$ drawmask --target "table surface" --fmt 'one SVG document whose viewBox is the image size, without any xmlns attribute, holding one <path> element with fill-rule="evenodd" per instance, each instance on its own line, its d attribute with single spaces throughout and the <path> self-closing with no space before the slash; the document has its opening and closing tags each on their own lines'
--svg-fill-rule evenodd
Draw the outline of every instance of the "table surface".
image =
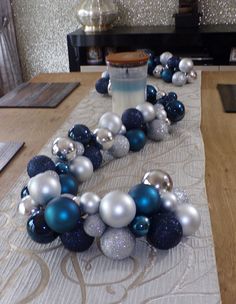
<svg viewBox="0 0 236 304">
<path fill-rule="evenodd" d="M 236 83 L 236 72 L 203 72 L 202 77 L 202 119 L 201 128 L 205 145 L 206 163 L 206 185 L 212 224 L 213 233 L 222 300 L 222 303 L 231 304 L 236 304 L 236 220 L 236 205 L 234 201 L 236 197 L 236 160 L 235 156 L 236 148 L 236 114 L 228 114 L 224 113 L 216 87 L 217 83 Z M 38 153 L 48 140 L 62 124 L 73 109 L 86 94 L 99 76 L 98 73 L 64 73 L 60 74 L 42 74 L 33 79 L 32 82 L 67 82 L 81 81 L 81 86 L 77 89 L 80 93 L 80 97 L 78 101 L 77 95 L 73 93 L 56 109 L 0 109 L 0 137 L 1 141 L 25 141 L 25 146 L 0 175 L 0 183 L 2 191 L 0 193 L 0 200 L 2 199 L 25 168 L 29 159 Z"/>
</svg>

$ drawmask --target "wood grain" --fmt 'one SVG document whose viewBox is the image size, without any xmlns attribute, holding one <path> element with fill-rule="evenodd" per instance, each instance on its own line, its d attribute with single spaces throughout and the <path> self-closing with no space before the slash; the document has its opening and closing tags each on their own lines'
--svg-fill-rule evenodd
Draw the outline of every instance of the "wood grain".
<svg viewBox="0 0 236 304">
<path fill-rule="evenodd" d="M 1 172 L 15 155 L 22 147 L 25 144 L 22 142 L 0 142 L 0 172 Z"/>
</svg>

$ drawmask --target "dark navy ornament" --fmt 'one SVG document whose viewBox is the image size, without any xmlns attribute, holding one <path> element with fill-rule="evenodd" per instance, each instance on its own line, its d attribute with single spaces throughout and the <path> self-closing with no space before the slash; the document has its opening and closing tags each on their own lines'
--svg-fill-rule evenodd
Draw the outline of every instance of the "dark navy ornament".
<svg viewBox="0 0 236 304">
<path fill-rule="evenodd" d="M 108 89 L 109 79 L 105 78 L 101 78 L 97 80 L 95 86 L 97 92 L 101 94 L 108 94 Z"/>
<path fill-rule="evenodd" d="M 142 237 L 147 235 L 149 230 L 150 225 L 150 221 L 147 217 L 143 216 L 136 216 L 129 226 L 131 231 L 135 236 L 136 237 Z"/>
<path fill-rule="evenodd" d="M 44 172 L 49 170 L 56 171 L 56 168 L 54 162 L 48 157 L 44 155 L 40 155 L 33 157 L 29 162 L 27 166 L 27 172 L 30 178 L 31 177 L 36 176 L 36 175 Z"/>
<path fill-rule="evenodd" d="M 144 147 L 146 142 L 146 138 L 145 133 L 141 130 L 137 129 L 135 130 L 129 130 L 125 135 L 127 138 L 129 142 L 130 146 L 130 150 L 134 152 L 138 152 L 139 151 Z"/>
<path fill-rule="evenodd" d="M 167 62 L 167 64 L 168 68 L 173 69 L 178 69 L 180 61 L 180 58 L 176 56 L 172 56 L 174 57 L 169 58 Z"/>
<path fill-rule="evenodd" d="M 83 156 L 89 158 L 93 165 L 94 170 L 98 169 L 101 166 L 102 162 L 102 156 L 101 152 L 99 148 L 95 146 L 90 146 L 86 148 Z"/>
<path fill-rule="evenodd" d="M 77 196 L 78 192 L 78 182 L 76 178 L 73 175 L 69 174 L 64 174 L 59 176 L 61 185 L 61 194 L 70 194 L 76 196 Z"/>
<path fill-rule="evenodd" d="M 157 92 L 156 88 L 152 85 L 147 85 L 146 90 L 146 101 L 151 102 L 149 103 L 155 104 L 156 102 Z"/>
<path fill-rule="evenodd" d="M 170 102 L 165 106 L 165 109 L 167 113 L 167 117 L 169 118 L 171 122 L 177 122 L 183 119 L 185 115 L 185 108 L 182 102 L 181 102 L 177 100 L 176 101 Z"/>
<path fill-rule="evenodd" d="M 83 144 L 83 145 L 87 145 L 90 141 L 92 137 L 91 131 L 90 131 L 88 127 L 82 124 L 76 124 L 69 130 L 68 135 L 72 140 L 77 141 Z"/>
<path fill-rule="evenodd" d="M 138 110 L 134 108 L 130 108 L 126 110 L 125 110 L 123 114 L 122 115 L 122 121 L 125 126 L 127 131 L 131 130 L 132 129 L 140 129 L 144 122 L 144 119 L 142 113 Z"/>
<path fill-rule="evenodd" d="M 177 100 L 178 97 L 176 93 L 174 92 L 169 92 L 167 96 L 168 96 L 168 100 L 171 101 L 169 102 Z"/>
</svg>

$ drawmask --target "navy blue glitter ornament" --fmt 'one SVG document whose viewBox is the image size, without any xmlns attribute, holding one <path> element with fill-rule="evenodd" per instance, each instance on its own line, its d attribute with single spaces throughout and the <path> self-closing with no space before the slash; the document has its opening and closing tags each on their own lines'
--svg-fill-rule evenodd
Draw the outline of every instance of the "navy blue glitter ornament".
<svg viewBox="0 0 236 304">
<path fill-rule="evenodd" d="M 68 163 L 62 161 L 58 161 L 55 165 L 56 167 L 56 171 L 58 174 L 59 175 L 64 174 L 68 174 L 70 172 Z"/>
<path fill-rule="evenodd" d="M 98 169 L 101 166 L 102 162 L 102 155 L 100 149 L 95 146 L 91 146 L 86 148 L 84 153 L 83 156 L 87 156 L 85 157 L 89 158 L 93 165 L 94 170 Z"/>
<path fill-rule="evenodd" d="M 172 78 L 173 74 L 171 70 L 169 69 L 164 69 L 161 74 L 161 77 L 165 82 L 170 83 L 172 82 Z"/>
<path fill-rule="evenodd" d="M 139 151 L 144 147 L 146 142 L 146 138 L 145 133 L 141 130 L 137 129 L 135 130 L 129 130 L 125 135 L 127 138 L 129 142 L 130 146 L 130 150 L 134 152 L 138 152 Z"/>
<path fill-rule="evenodd" d="M 97 92 L 101 94 L 108 94 L 108 89 L 109 79 L 105 78 L 101 78 L 97 80 L 95 86 Z"/>
<path fill-rule="evenodd" d="M 88 127 L 82 124 L 76 124 L 68 131 L 68 135 L 72 140 L 77 141 L 83 144 L 83 145 L 87 145 L 91 140 L 92 136 L 91 132 Z"/>
<path fill-rule="evenodd" d="M 149 230 L 150 225 L 150 221 L 147 217 L 143 216 L 136 216 L 129 226 L 129 227 L 131 231 L 135 236 L 136 237 L 142 237 L 147 235 Z"/>
<path fill-rule="evenodd" d="M 136 214 L 138 215 L 142 215 L 151 216 L 156 213 L 157 213 L 161 206 L 161 201 L 160 196 L 158 191 L 154 186 L 143 184 L 139 184 L 133 187 L 132 187 L 128 194 L 134 199 L 136 206 Z"/>
<path fill-rule="evenodd" d="M 151 56 L 148 60 L 148 64 L 147 62 L 148 68 L 148 75 L 153 76 L 153 72 L 156 66 L 156 65 L 153 58 Z"/>
<path fill-rule="evenodd" d="M 177 100 L 178 97 L 176 93 L 174 92 L 169 92 L 168 95 L 168 99 L 170 102 L 173 101 Z"/>
<path fill-rule="evenodd" d="M 30 217 L 27 222 L 27 230 L 28 234 L 32 240 L 38 243 L 45 244 L 51 243 L 53 241 L 58 237 L 58 234 L 49 228 L 45 220 L 43 211 L 39 211 Z"/>
<path fill-rule="evenodd" d="M 151 224 L 149 230 L 147 237 L 147 241 L 153 246 L 158 249 L 165 250 L 171 249 L 179 244 L 183 235 L 183 231 L 181 225 L 175 216 L 171 213 L 168 213 L 164 214 L 157 214 L 152 217 L 150 221 Z"/>
<path fill-rule="evenodd" d="M 182 102 L 181 102 L 177 100 L 176 101 L 170 102 L 166 105 L 165 109 L 167 113 L 167 117 L 169 118 L 171 122 L 177 122 L 183 119 L 185 115 L 185 108 Z"/>
<path fill-rule="evenodd" d="M 69 174 L 64 174 L 59 176 L 61 185 L 61 194 L 65 194 L 67 193 L 72 195 L 77 196 L 78 192 L 78 182 L 76 178 L 73 175 Z"/>
<path fill-rule="evenodd" d="M 60 237 L 61 240 L 65 248 L 69 250 L 69 251 L 78 252 L 82 252 L 88 250 L 91 246 L 94 240 L 94 237 L 92 237 L 86 234 L 83 227 L 84 220 L 81 218 L 77 223 L 76 227 L 71 231 L 69 232 L 63 233 Z"/>
<path fill-rule="evenodd" d="M 123 114 L 122 115 L 122 121 L 125 126 L 127 131 L 134 129 L 140 129 L 144 122 L 144 119 L 142 113 L 138 110 L 134 108 L 130 108 L 126 110 L 125 110 Z"/>
<path fill-rule="evenodd" d="M 146 92 L 146 101 L 151 102 L 149 103 L 155 104 L 156 102 L 157 91 L 155 87 L 152 85 L 147 85 Z"/>
<path fill-rule="evenodd" d="M 29 191 L 27 186 L 25 186 L 21 191 L 21 199 L 22 199 L 27 196 L 29 195 Z"/>
<path fill-rule="evenodd" d="M 38 175 L 36 174 L 42 173 L 49 170 L 56 171 L 55 165 L 53 161 L 48 157 L 44 155 L 40 155 L 33 157 L 29 162 L 27 166 L 27 172 L 30 178 L 31 177 Z"/>
<path fill-rule="evenodd" d="M 180 59 L 180 58 L 176 56 L 172 56 L 174 57 L 169 58 L 167 62 L 167 64 L 168 68 L 173 69 L 175 69 L 179 67 Z"/>
</svg>

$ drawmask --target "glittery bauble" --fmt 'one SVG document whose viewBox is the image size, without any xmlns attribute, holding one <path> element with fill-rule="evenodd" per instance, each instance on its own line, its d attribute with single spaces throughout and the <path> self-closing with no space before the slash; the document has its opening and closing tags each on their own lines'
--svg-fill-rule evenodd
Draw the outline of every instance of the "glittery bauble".
<svg viewBox="0 0 236 304">
<path fill-rule="evenodd" d="M 161 78 L 161 74 L 164 69 L 162 65 L 157 65 L 153 71 L 153 76 L 156 78 Z"/>
<path fill-rule="evenodd" d="M 79 207 L 72 199 L 65 197 L 60 197 L 52 200 L 50 202 L 46 207 L 44 217 L 45 215 L 45 220 L 47 224 L 52 230 L 57 232 L 58 233 L 62 233 L 70 231 L 75 228 L 76 224 L 80 217 L 80 211 Z"/>
<path fill-rule="evenodd" d="M 100 215 L 105 224 L 106 224 L 111 227 L 116 228 L 121 228 L 126 226 L 131 223 L 131 222 L 135 216 L 136 210 L 135 202 L 134 201 L 131 196 L 127 194 L 120 191 L 113 191 L 104 196 L 100 203 L 99 210 Z"/>
<path fill-rule="evenodd" d="M 69 250 L 70 251 L 77 252 L 81 252 L 85 251 L 89 249 L 93 243 L 94 239 L 95 238 L 90 236 L 84 231 L 83 224 L 84 226 L 84 221 L 83 219 L 79 219 L 75 227 L 72 231 L 68 232 L 66 232 L 60 235 L 60 238 L 65 248 Z"/>
<path fill-rule="evenodd" d="M 168 61 L 172 56 L 173 58 L 173 54 L 169 52 L 165 52 L 163 53 L 162 53 L 160 57 L 160 61 L 163 66 L 166 66 Z"/>
<path fill-rule="evenodd" d="M 151 224 L 149 230 L 147 237 L 148 242 L 153 246 L 158 249 L 165 250 L 171 249 L 179 244 L 183 235 L 183 231 L 181 225 L 175 216 L 171 213 L 168 213 L 164 214 L 157 214 L 152 217 L 150 221 Z"/>
<path fill-rule="evenodd" d="M 28 195 L 23 198 L 22 199 L 19 204 L 18 206 L 18 210 L 19 214 L 24 215 L 29 215 L 33 212 L 31 211 L 34 210 L 37 206 L 37 205 L 32 199 L 29 195 Z"/>
<path fill-rule="evenodd" d="M 129 142 L 130 146 L 130 150 L 134 152 L 138 152 L 139 151 L 145 146 L 146 142 L 146 138 L 145 133 L 141 130 L 129 130 L 125 135 L 127 138 Z"/>
<path fill-rule="evenodd" d="M 174 69 L 179 67 L 180 59 L 179 57 L 174 56 L 170 58 L 169 58 L 167 62 L 167 64 L 168 68 L 173 69 Z"/>
<path fill-rule="evenodd" d="M 154 118 L 155 120 L 155 112 L 154 107 L 151 103 L 147 102 L 144 103 L 139 105 L 135 108 L 138 110 L 142 113 L 143 117 L 145 122 L 149 122 L 153 120 Z"/>
<path fill-rule="evenodd" d="M 181 72 L 176 72 L 175 74 L 174 72 L 172 79 L 172 83 L 177 86 L 182 86 L 186 84 L 187 80 L 187 75 L 186 77 L 185 73 Z"/>
<path fill-rule="evenodd" d="M 167 113 L 167 117 L 169 118 L 171 122 L 177 122 L 183 119 L 185 115 L 185 107 L 183 103 L 177 100 L 169 103 L 168 103 L 165 109 Z"/>
<path fill-rule="evenodd" d="M 188 73 L 192 70 L 194 65 L 192 59 L 188 58 L 184 58 L 180 61 L 179 66 L 179 70 L 184 73 Z"/>
<path fill-rule="evenodd" d="M 85 192 L 80 198 L 80 203 L 81 211 L 84 213 L 91 215 L 95 214 L 98 212 L 101 199 L 100 198 L 98 195 L 92 192 Z"/>
<path fill-rule="evenodd" d="M 111 81 L 109 81 L 108 88 L 108 94 L 111 98 L 112 96 L 112 88 Z"/>
<path fill-rule="evenodd" d="M 191 70 L 189 74 L 187 74 L 187 81 L 188 83 L 192 83 L 197 79 L 197 75 L 196 71 L 192 70 Z"/>
<path fill-rule="evenodd" d="M 82 124 L 75 124 L 68 132 L 68 136 L 73 140 L 81 143 L 84 145 L 90 144 L 89 143 L 92 137 L 92 134 L 88 127 Z"/>
<path fill-rule="evenodd" d="M 174 187 L 176 188 L 173 188 L 172 192 L 174 193 L 177 199 L 177 203 L 180 204 L 186 204 L 190 203 L 190 201 L 188 195 L 186 191 L 180 188 Z"/>
<path fill-rule="evenodd" d="M 100 246 L 103 253 L 103 254 L 109 258 L 117 260 L 121 260 L 127 258 L 131 255 L 133 250 L 135 246 L 135 238 L 131 232 L 126 228 L 122 228 L 120 229 L 108 228 L 103 235 L 100 240 Z"/>
<path fill-rule="evenodd" d="M 114 143 L 112 147 L 109 151 L 115 158 L 121 158 L 125 156 L 129 153 L 130 145 L 128 140 L 125 136 L 121 135 L 117 135 L 114 140 Z"/>
<path fill-rule="evenodd" d="M 42 173 L 49 170 L 55 171 L 56 170 L 54 162 L 48 157 L 44 155 L 40 155 L 32 158 L 29 162 L 27 166 L 27 172 L 30 178 L 31 177 L 38 175 L 36 174 Z"/>
<path fill-rule="evenodd" d="M 92 163 L 87 157 L 83 156 L 78 156 L 72 161 L 70 165 L 70 169 L 71 173 L 75 175 L 75 176 L 79 182 L 84 182 L 91 178 L 93 173 L 93 165 Z"/>
<path fill-rule="evenodd" d="M 102 162 L 102 155 L 100 149 L 95 146 L 89 146 L 85 149 L 84 156 L 87 157 L 92 162 L 94 170 L 96 170 L 101 166 Z"/>
<path fill-rule="evenodd" d="M 155 104 L 156 103 L 157 95 L 157 90 L 155 86 L 151 85 L 147 85 L 146 90 L 146 101 L 152 104 Z"/>
<path fill-rule="evenodd" d="M 100 214 L 93 214 L 95 215 L 91 215 L 86 218 L 84 224 L 84 230 L 89 236 L 96 237 L 101 237 L 103 234 L 106 228 L 106 226 L 99 215 Z"/>
<path fill-rule="evenodd" d="M 153 186 L 158 190 L 160 190 L 171 191 L 173 187 L 173 182 L 169 174 L 164 171 L 160 170 L 152 170 L 154 171 L 150 171 L 145 174 L 142 180 L 142 183 Z"/>
<path fill-rule="evenodd" d="M 154 120 L 148 124 L 148 129 L 147 134 L 148 138 L 154 141 L 160 141 L 164 140 L 164 139 L 168 134 L 168 127 L 165 121 L 163 120 L 156 119 Z"/>
<path fill-rule="evenodd" d="M 156 110 L 156 119 L 161 120 L 165 120 L 167 118 L 167 114 L 165 110 L 163 109 L 159 109 L 161 110 Z"/>
<path fill-rule="evenodd" d="M 148 185 L 142 184 L 138 184 L 130 189 L 129 194 L 133 199 L 136 205 L 136 212 L 138 215 L 142 215 L 151 216 L 157 212 L 160 208 L 160 196 L 158 191 L 155 187 Z"/>
<path fill-rule="evenodd" d="M 78 192 L 78 182 L 76 178 L 73 175 L 69 174 L 64 174 L 60 175 L 61 190 L 61 194 L 70 194 L 74 196 L 76 196 Z"/>
<path fill-rule="evenodd" d="M 94 132 L 95 136 L 96 134 L 96 139 L 99 144 L 101 145 L 103 150 L 109 150 L 112 146 L 114 142 L 114 140 L 113 135 L 111 131 L 107 129 L 96 129 Z"/>
<path fill-rule="evenodd" d="M 109 80 L 110 78 L 109 72 L 108 71 L 104 71 L 103 73 L 102 71 L 101 78 L 104 78 Z"/>
<path fill-rule="evenodd" d="M 127 131 L 131 130 L 132 129 L 139 129 L 144 122 L 144 118 L 142 114 L 139 110 L 132 108 L 125 110 L 123 114 L 122 115 L 122 121 L 125 126 Z"/>
<path fill-rule="evenodd" d="M 58 161 L 58 163 L 57 161 L 55 165 L 56 167 L 56 171 L 59 175 L 64 174 L 68 174 L 69 172 L 69 164 L 66 162 L 62 161 Z"/>
<path fill-rule="evenodd" d="M 50 174 L 50 171 L 45 171 L 47 172 L 41 173 L 31 178 L 28 183 L 28 187 L 31 198 L 37 203 L 41 205 L 45 205 L 52 199 L 61 195 L 61 187 L 60 183 L 59 178 Z"/>
<path fill-rule="evenodd" d="M 160 192 L 161 198 L 161 211 L 164 212 L 171 212 L 175 211 L 175 210 L 177 206 L 177 199 L 174 193 L 167 191 L 162 191 Z"/>
<path fill-rule="evenodd" d="M 195 207 L 193 205 L 189 204 L 181 204 L 183 205 L 178 205 L 175 211 L 175 214 L 181 225 L 183 230 L 183 235 L 185 236 L 189 236 L 193 234 L 197 231 L 200 226 L 201 220 L 199 213 Z"/>
<path fill-rule="evenodd" d="M 50 229 L 45 220 L 43 211 L 39 211 L 30 217 L 27 222 L 27 230 L 28 234 L 32 240 L 38 243 L 45 244 L 51 243 L 53 241 L 58 237 L 57 233 L 51 229 Z"/>
<path fill-rule="evenodd" d="M 109 130 L 114 134 L 118 134 L 121 128 L 122 124 L 122 122 L 120 116 L 115 113 L 110 112 L 106 112 L 108 113 L 103 114 L 100 119 L 98 124 L 98 128 L 104 129 L 108 129 Z"/>
<path fill-rule="evenodd" d="M 150 224 L 150 219 L 144 216 L 136 216 L 132 222 L 129 227 L 130 227 L 131 232 L 136 236 L 134 237 L 141 237 L 146 236 L 149 230 Z"/>
<path fill-rule="evenodd" d="M 165 82 L 170 83 L 172 82 L 172 76 L 173 74 L 171 70 L 166 68 L 166 69 L 163 70 L 161 74 L 161 77 Z"/>
<path fill-rule="evenodd" d="M 55 157 L 56 156 L 62 160 L 66 161 L 70 161 L 74 159 L 76 156 L 77 151 L 76 149 L 76 145 L 71 139 L 67 138 L 58 138 L 53 142 L 52 149 L 52 153 Z"/>
<path fill-rule="evenodd" d="M 21 199 L 22 199 L 27 196 L 29 195 L 29 191 L 27 186 L 25 186 L 21 191 Z"/>
<path fill-rule="evenodd" d="M 101 78 L 97 80 L 95 86 L 97 92 L 101 94 L 106 94 L 108 93 L 108 89 L 109 79 L 103 78 Z"/>
</svg>

